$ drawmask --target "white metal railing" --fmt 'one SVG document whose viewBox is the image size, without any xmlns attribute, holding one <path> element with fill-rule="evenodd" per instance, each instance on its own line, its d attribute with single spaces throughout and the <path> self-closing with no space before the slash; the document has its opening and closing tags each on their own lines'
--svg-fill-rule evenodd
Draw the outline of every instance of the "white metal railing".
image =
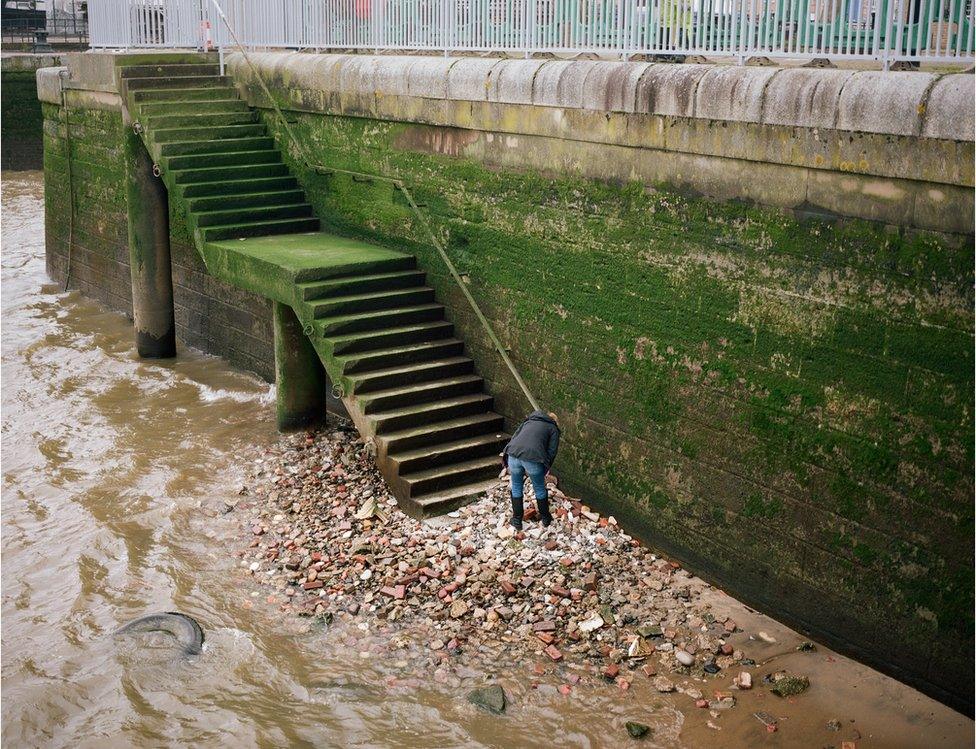
<svg viewBox="0 0 976 749">
<path fill-rule="evenodd" d="M 894 62 L 926 62 L 969 65 L 974 61 L 973 0 L 223 0 L 222 7 L 244 46 L 303 49 L 426 50 L 433 52 L 580 53 L 619 56 L 636 54 L 748 58 L 753 57 L 876 61 L 886 69 Z M 201 47 L 209 36 L 215 47 L 229 46 L 230 39 L 210 0 L 88 0 L 90 43 L 93 48 L 169 47 Z"/>
</svg>

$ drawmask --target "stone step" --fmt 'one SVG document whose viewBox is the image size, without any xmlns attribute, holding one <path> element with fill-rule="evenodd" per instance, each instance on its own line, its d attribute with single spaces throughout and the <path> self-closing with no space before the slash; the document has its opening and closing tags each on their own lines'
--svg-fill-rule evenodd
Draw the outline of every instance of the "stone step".
<svg viewBox="0 0 976 749">
<path fill-rule="evenodd" d="M 313 213 L 311 205 L 305 202 L 300 203 L 239 208 L 227 210 L 196 212 L 192 214 L 192 221 L 198 227 L 218 226 L 248 222 L 290 218 L 304 218 L 311 217 Z"/>
<path fill-rule="evenodd" d="M 441 320 L 416 324 L 411 326 L 396 327 L 365 333 L 356 333 L 328 338 L 322 342 L 333 355 L 351 355 L 390 347 L 396 344 L 419 343 L 448 337 L 453 334 L 453 324 L 448 321 Z"/>
<path fill-rule="evenodd" d="M 415 288 L 394 289 L 378 291 L 362 294 L 317 299 L 308 303 L 313 311 L 313 317 L 320 318 L 350 314 L 357 312 L 387 309 L 394 307 L 413 306 L 433 302 L 435 297 L 434 290 L 428 287 L 413 287 Z"/>
<path fill-rule="evenodd" d="M 141 117 L 153 122 L 155 117 L 176 114 L 228 113 L 250 111 L 246 103 L 238 98 L 219 98 L 210 100 L 179 100 L 160 102 L 155 101 L 149 102 L 137 103 L 138 110 Z"/>
<path fill-rule="evenodd" d="M 483 456 L 469 460 L 453 463 L 399 476 L 399 480 L 406 486 L 408 497 L 416 499 L 426 494 L 431 494 L 439 491 L 497 478 L 501 468 L 499 459 L 495 456 Z"/>
<path fill-rule="evenodd" d="M 444 399 L 438 399 L 372 415 L 369 418 L 373 424 L 374 434 L 380 435 L 422 425 L 429 425 L 438 421 L 444 421 L 484 413 L 491 410 L 493 401 L 492 396 L 480 392 Z M 483 381 L 478 385 L 483 387 Z"/>
<path fill-rule="evenodd" d="M 181 128 L 155 129 L 151 130 L 151 139 L 156 144 L 162 144 L 172 142 L 205 141 L 215 142 L 221 140 L 254 137 L 260 137 L 266 135 L 266 126 L 261 123 L 196 128 Z"/>
<path fill-rule="evenodd" d="M 418 286 L 422 286 L 426 275 L 423 271 L 414 270 L 367 275 L 342 277 L 321 281 L 298 284 L 301 294 L 301 298 L 307 301 L 311 301 L 326 297 L 341 296 L 380 290 Z"/>
<path fill-rule="evenodd" d="M 188 209 L 193 212 L 202 212 L 238 208 L 294 204 L 304 202 L 306 193 L 300 189 L 256 192 L 208 197 L 192 198 L 187 201 Z"/>
<path fill-rule="evenodd" d="M 459 356 L 433 360 L 417 362 L 385 369 L 351 375 L 345 378 L 349 382 L 351 392 L 358 395 L 413 384 L 417 384 L 470 374 L 474 372 L 474 362 L 468 357 Z"/>
<path fill-rule="evenodd" d="M 474 373 L 462 376 L 386 389 L 358 395 L 357 400 L 358 407 L 363 414 L 369 416 L 382 416 L 391 411 L 400 411 L 405 408 L 428 403 L 441 399 L 445 399 L 482 394 L 484 387 L 483 379 Z"/>
<path fill-rule="evenodd" d="M 124 79 L 128 91 L 134 92 L 152 89 L 161 90 L 220 88 L 233 88 L 232 79 L 227 76 L 209 76 L 188 75 L 184 76 L 167 76 L 133 77 Z"/>
<path fill-rule="evenodd" d="M 271 240 L 256 240 L 239 251 L 242 258 L 282 263 L 283 279 L 293 279 L 296 309 L 303 319 L 313 319 L 312 343 L 331 372 L 338 366 L 346 405 L 365 433 L 377 440 L 377 462 L 402 507 L 415 516 L 449 511 L 493 485 L 500 469 L 498 455 L 505 444 L 504 419 L 492 410 L 494 401 L 447 319 L 412 255 L 372 251 L 353 242 L 316 234 L 321 224 L 262 121 L 210 61 L 175 65 L 138 65 L 123 69 L 127 100 L 142 117 L 142 135 L 161 166 L 167 186 L 184 201 L 195 242 L 204 251 L 207 242 L 275 235 Z"/>
<path fill-rule="evenodd" d="M 144 117 L 144 126 L 151 127 L 153 131 L 177 128 L 205 128 L 223 126 L 253 124 L 259 122 L 259 118 L 256 112 L 248 110 L 235 112 L 206 112 L 169 114 Z"/>
<path fill-rule="evenodd" d="M 129 95 L 136 104 L 173 101 L 183 102 L 190 101 L 206 101 L 218 99 L 228 99 L 239 98 L 236 88 L 230 84 L 221 86 L 210 86 L 198 88 L 177 87 L 169 88 L 153 88 L 138 90 L 130 90 Z"/>
<path fill-rule="evenodd" d="M 276 177 L 255 179 L 245 179 L 222 182 L 205 182 L 178 186 L 184 198 L 228 196 L 270 191 L 299 189 L 297 181 L 293 176 Z"/>
<path fill-rule="evenodd" d="M 380 329 L 394 325 L 399 326 L 422 322 L 428 322 L 443 319 L 445 310 L 441 304 L 423 304 L 398 308 L 364 312 L 318 319 L 315 324 L 323 337 Z"/>
<path fill-rule="evenodd" d="M 318 218 L 296 218 L 253 222 L 247 222 L 223 226 L 206 227 L 198 230 L 205 242 L 239 238 L 284 234 L 297 234 L 318 232 L 320 225 Z"/>
<path fill-rule="evenodd" d="M 225 153 L 233 151 L 256 151 L 276 148 L 273 138 L 266 136 L 257 137 L 227 138 L 214 141 L 209 140 L 165 143 L 159 146 L 161 156 L 194 155 L 208 155 L 214 153 Z"/>
<path fill-rule="evenodd" d="M 271 149 L 256 151 L 234 151 L 204 154 L 173 156 L 163 156 L 164 165 L 169 171 L 173 171 L 222 166 L 266 164 L 281 163 L 281 155 L 279 151 Z"/>
<path fill-rule="evenodd" d="M 400 505 L 404 512 L 416 518 L 422 518 L 446 514 L 469 502 L 474 501 L 486 492 L 498 485 L 499 481 L 498 476 L 483 480 L 422 496 L 403 500 Z"/>
<path fill-rule="evenodd" d="M 501 433 L 504 427 L 504 418 L 493 410 L 468 416 L 445 420 L 387 433 L 376 438 L 378 444 L 387 455 L 397 455 L 438 443 L 444 443 L 496 433 Z"/>
<path fill-rule="evenodd" d="M 147 64 L 126 66 L 119 68 L 122 79 L 179 76 L 183 77 L 192 76 L 205 76 L 210 77 L 219 76 L 220 72 L 219 64 L 213 63 L 182 63 L 176 64 L 167 63 Z"/>
<path fill-rule="evenodd" d="M 439 340 L 429 341 L 349 355 L 336 357 L 344 374 L 348 375 L 368 372 L 411 363 L 461 355 L 464 349 L 464 343 L 456 338 L 446 338 Z"/>
<path fill-rule="evenodd" d="M 290 172 L 287 166 L 283 163 L 265 163 L 242 165 L 243 164 L 193 169 L 171 170 L 171 175 L 176 185 L 184 185 L 214 182 L 226 182 L 230 180 L 242 180 L 289 176 Z"/>
<path fill-rule="evenodd" d="M 393 454 L 387 452 L 387 456 L 395 465 L 400 475 L 414 473 L 451 464 L 484 457 L 494 457 L 497 464 L 496 474 L 501 471 L 501 462 L 499 456 L 508 440 L 508 435 L 500 431 L 492 432 L 450 441 L 436 443 Z"/>
</svg>

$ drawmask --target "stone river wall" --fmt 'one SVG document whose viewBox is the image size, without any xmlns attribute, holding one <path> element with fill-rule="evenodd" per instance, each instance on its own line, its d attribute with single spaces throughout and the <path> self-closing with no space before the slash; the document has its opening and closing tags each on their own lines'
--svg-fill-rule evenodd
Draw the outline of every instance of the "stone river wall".
<svg viewBox="0 0 976 749">
<path fill-rule="evenodd" d="M 54 55 L 15 53 L 4 53 L 0 62 L 0 149 L 0 164 L 3 170 L 41 169 L 43 149 L 41 105 L 37 97 L 36 72 L 39 68 L 59 65 L 59 58 Z"/>
<path fill-rule="evenodd" d="M 399 177 L 409 186 L 539 400 L 561 418 L 565 440 L 555 469 L 570 488 L 694 570 L 747 601 L 965 710 L 972 712 L 973 578 L 973 76 L 631 63 L 266 53 L 253 56 L 303 145 L 287 147 L 290 160 L 327 228 L 416 253 L 508 419 L 515 423 L 528 408 L 404 201 L 389 185 L 327 168 Z M 74 103 L 68 116 L 53 100 L 45 105 L 49 267 L 61 279 L 65 270 L 65 121 L 71 122 L 79 214 L 72 267 L 73 284 L 123 310 L 128 304 L 124 192 L 118 165 L 122 119 L 110 77 L 88 61 L 71 61 Z M 178 216 L 171 216 L 179 331 L 184 340 L 268 376 L 272 357 L 267 304 L 206 277 Z M 253 73 L 238 55 L 227 61 L 241 91 L 280 136 L 285 135 Z"/>
</svg>

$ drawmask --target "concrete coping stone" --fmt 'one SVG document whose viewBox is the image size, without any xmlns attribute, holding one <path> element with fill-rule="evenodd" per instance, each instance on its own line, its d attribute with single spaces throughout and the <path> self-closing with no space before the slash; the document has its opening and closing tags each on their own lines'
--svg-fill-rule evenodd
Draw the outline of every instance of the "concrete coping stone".
<svg viewBox="0 0 976 749">
<path fill-rule="evenodd" d="M 836 127 L 837 107 L 841 92 L 848 81 L 856 72 L 852 70 L 795 68 L 781 70 L 769 80 L 766 86 L 762 116 L 762 121 L 767 124 L 819 128 L 832 128 Z"/>
<path fill-rule="evenodd" d="M 279 86 L 370 97 L 379 95 L 489 102 L 815 128 L 973 142 L 974 138 L 974 89 L 971 75 L 802 68 L 749 67 L 727 65 L 618 62 L 594 60 L 542 60 L 394 55 L 316 54 L 293 52 L 251 53 L 252 62 Z M 241 81 L 251 81 L 254 74 L 238 52 L 227 57 L 228 68 Z"/>
<path fill-rule="evenodd" d="M 840 129 L 911 136 L 921 134 L 927 94 L 937 79 L 935 74 L 918 72 L 898 72 L 862 71 L 852 76 L 843 87 L 839 97 L 836 127 Z"/>
<path fill-rule="evenodd" d="M 36 70 L 37 91 L 38 99 L 42 102 L 61 105 L 61 85 L 59 77 L 61 71 L 66 71 L 68 67 L 50 67 L 40 68 Z"/>
<path fill-rule="evenodd" d="M 4 52 L 0 61 L 0 69 L 3 73 L 20 72 L 34 72 L 41 68 L 57 66 L 61 64 L 61 56 L 57 54 L 25 53 L 12 53 Z"/>
<path fill-rule="evenodd" d="M 970 74 L 952 74 L 941 77 L 930 89 L 926 106 L 921 133 L 924 137 L 972 141 L 976 130 L 976 108 L 974 108 L 974 76 Z"/>
</svg>

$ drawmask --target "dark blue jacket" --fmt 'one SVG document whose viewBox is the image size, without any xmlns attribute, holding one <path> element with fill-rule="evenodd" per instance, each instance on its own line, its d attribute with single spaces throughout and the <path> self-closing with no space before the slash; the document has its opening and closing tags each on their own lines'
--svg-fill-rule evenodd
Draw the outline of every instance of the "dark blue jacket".
<svg viewBox="0 0 976 749">
<path fill-rule="evenodd" d="M 560 431 L 555 421 L 546 413 L 542 411 L 535 411 L 526 418 L 516 430 L 504 451 L 505 456 L 510 455 L 523 460 L 541 463 L 548 469 L 555 460 L 559 445 Z"/>
</svg>

